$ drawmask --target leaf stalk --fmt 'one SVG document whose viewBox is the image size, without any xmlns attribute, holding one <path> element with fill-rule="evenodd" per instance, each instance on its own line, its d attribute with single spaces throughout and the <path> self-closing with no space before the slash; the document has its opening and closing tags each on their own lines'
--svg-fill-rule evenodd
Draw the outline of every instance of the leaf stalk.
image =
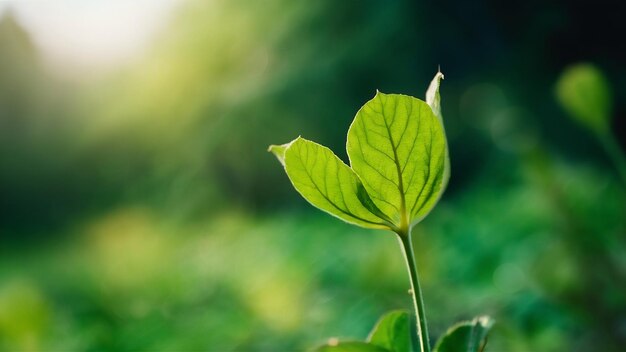
<svg viewBox="0 0 626 352">
<path fill-rule="evenodd" d="M 605 151 L 611 159 L 621 179 L 626 187 L 626 158 L 617 140 L 613 134 L 609 130 L 609 132 L 598 134 L 598 138 L 603 147 Z"/>
<path fill-rule="evenodd" d="M 411 230 L 406 231 L 397 232 L 405 258 L 411 284 L 411 293 L 413 300 L 417 321 L 417 333 L 420 345 L 420 352 L 430 352 L 429 336 L 424 306 L 423 297 L 420 285 L 411 239 Z"/>
</svg>

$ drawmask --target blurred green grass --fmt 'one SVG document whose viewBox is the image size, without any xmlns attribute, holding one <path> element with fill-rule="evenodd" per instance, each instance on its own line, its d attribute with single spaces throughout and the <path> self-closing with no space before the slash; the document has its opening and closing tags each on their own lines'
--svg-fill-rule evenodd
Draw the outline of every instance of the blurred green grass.
<svg viewBox="0 0 626 352">
<path fill-rule="evenodd" d="M 74 240 L 45 248 L 3 254 L 1 258 L 0 319 L 3 347 L 8 350 L 251 350 L 303 350 L 324 341 L 326 337 L 364 338 L 380 314 L 393 308 L 409 308 L 408 289 L 399 245 L 391 233 L 356 229 L 321 213 L 283 211 L 270 216 L 255 216 L 234 209 L 213 216 L 211 220 L 180 224 L 141 207 L 126 207 L 86 221 L 75 232 Z M 449 322 L 489 312 L 499 321 L 490 343 L 494 351 L 560 350 L 568 348 L 572 334 L 580 334 L 594 323 L 594 315 L 585 310 L 599 307 L 575 307 L 576 301 L 562 301 L 557 297 L 590 290 L 579 268 L 588 263 L 571 251 L 561 232 L 558 212 L 539 183 L 531 187 L 519 182 L 531 176 L 519 175 L 520 179 L 510 189 L 492 188 L 491 182 L 480 181 L 461 196 L 445 200 L 418 229 L 415 243 L 433 335 L 445 331 Z M 584 190 L 567 204 L 592 204 L 598 193 L 608 198 L 621 187 L 613 182 L 597 182 L 601 176 L 590 170 L 580 173 L 566 167 L 557 171 L 566 189 Z M 621 199 L 616 205 L 606 201 L 606 207 L 585 207 L 572 214 L 584 222 L 594 219 L 593 210 L 604 214 L 604 222 L 595 224 L 616 231 L 624 220 L 609 210 L 626 206 Z M 603 295 L 621 296 L 622 292 L 602 291 Z"/>
</svg>

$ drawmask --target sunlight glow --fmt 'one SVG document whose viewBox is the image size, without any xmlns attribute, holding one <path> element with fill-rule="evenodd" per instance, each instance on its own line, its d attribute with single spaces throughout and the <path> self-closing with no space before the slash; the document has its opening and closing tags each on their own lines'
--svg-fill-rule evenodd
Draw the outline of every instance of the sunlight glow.
<svg viewBox="0 0 626 352">
<path fill-rule="evenodd" d="M 71 67 L 76 65 L 85 67 L 110 67 L 126 62 L 142 51 L 154 36 L 164 25 L 178 0 L 136 0 L 114 1 L 80 0 L 57 0 L 53 1 L 35 0 L 0 0 L 0 13 L 11 10 L 19 21 L 32 36 L 34 42 L 42 51 L 44 58 L 54 66 Z"/>
</svg>

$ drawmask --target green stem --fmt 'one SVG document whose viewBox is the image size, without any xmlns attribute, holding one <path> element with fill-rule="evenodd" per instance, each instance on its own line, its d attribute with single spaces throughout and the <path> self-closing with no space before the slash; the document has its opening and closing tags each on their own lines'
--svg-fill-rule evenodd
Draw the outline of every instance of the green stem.
<svg viewBox="0 0 626 352">
<path fill-rule="evenodd" d="M 425 314 L 423 298 L 418 276 L 414 254 L 411 242 L 410 231 L 406 233 L 398 233 L 401 245 L 406 261 L 411 283 L 411 293 L 413 297 L 413 301 L 417 319 L 417 334 L 420 342 L 421 352 L 430 352 L 430 347 L 427 324 Z"/>
<path fill-rule="evenodd" d="M 612 160 L 624 183 L 626 186 L 626 158 L 620 146 L 615 137 L 610 131 L 606 133 L 600 133 L 598 136 L 602 145 L 609 156 Z"/>
</svg>

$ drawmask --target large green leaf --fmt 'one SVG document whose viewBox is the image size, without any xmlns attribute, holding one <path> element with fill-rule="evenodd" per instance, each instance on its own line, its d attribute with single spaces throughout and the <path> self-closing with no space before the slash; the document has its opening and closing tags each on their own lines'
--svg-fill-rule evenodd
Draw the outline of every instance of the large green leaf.
<svg viewBox="0 0 626 352">
<path fill-rule="evenodd" d="M 492 319 L 486 316 L 482 316 L 476 318 L 471 321 L 462 322 L 457 324 L 452 327 L 440 338 L 435 347 L 434 352 L 483 352 L 487 341 L 487 335 L 494 323 Z"/>
<path fill-rule="evenodd" d="M 393 352 L 408 352 L 413 351 L 411 339 L 411 324 L 409 314 L 405 311 L 398 310 L 390 312 L 383 316 L 376 325 L 370 334 L 368 340 L 371 344 L 379 346 Z"/>
<path fill-rule="evenodd" d="M 314 350 L 316 352 L 392 352 L 381 347 L 364 342 L 358 342 L 340 342 L 321 346 Z"/>
<path fill-rule="evenodd" d="M 588 128 L 592 129 L 594 132 L 602 134 L 609 130 L 612 106 L 610 89 L 607 80 L 599 69 L 590 64 L 580 64 L 567 68 L 557 82 L 556 91 L 558 100 L 567 112 L 576 120 Z"/>
<path fill-rule="evenodd" d="M 270 151 L 274 153 L 284 166 L 288 176 L 296 190 L 309 202 L 322 210 L 347 222 L 364 227 L 390 230 L 391 226 L 382 213 L 375 207 L 354 171 L 340 160 L 330 149 L 299 137 L 288 144 L 277 146 L 270 146 Z"/>
<path fill-rule="evenodd" d="M 357 114 L 348 132 L 347 149 L 352 168 L 359 176 L 367 192 L 376 206 L 393 221 L 396 226 L 404 231 L 427 215 L 437 202 L 445 186 L 447 149 L 443 126 L 431 107 L 424 101 L 409 96 L 393 94 L 389 95 L 377 92 L 376 96 L 362 107 Z"/>
</svg>

